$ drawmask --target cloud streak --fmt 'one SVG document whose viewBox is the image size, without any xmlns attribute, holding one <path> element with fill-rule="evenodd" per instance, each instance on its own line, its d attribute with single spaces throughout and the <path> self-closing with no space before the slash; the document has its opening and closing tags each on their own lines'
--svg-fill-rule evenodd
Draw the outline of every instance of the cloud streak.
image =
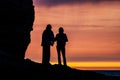
<svg viewBox="0 0 120 80">
<path fill-rule="evenodd" d="M 114 2 L 119 0 L 33 0 L 35 1 L 33 2 L 37 5 L 51 6 L 61 5 L 66 4 L 77 4 L 90 3 L 97 3 L 106 1 L 110 2 L 114 1 Z M 120 2 L 120 1 L 119 1 L 119 2 Z"/>
</svg>

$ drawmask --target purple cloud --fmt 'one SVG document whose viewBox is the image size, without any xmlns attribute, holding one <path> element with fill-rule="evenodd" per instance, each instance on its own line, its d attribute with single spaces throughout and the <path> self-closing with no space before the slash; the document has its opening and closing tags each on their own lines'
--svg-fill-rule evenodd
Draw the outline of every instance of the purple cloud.
<svg viewBox="0 0 120 80">
<path fill-rule="evenodd" d="M 120 1 L 120 0 L 34 0 L 34 3 L 37 5 L 52 6 L 60 5 L 67 4 L 81 4 L 89 2 L 92 3 L 98 3 L 104 1 L 110 1 L 108 2 L 113 1 Z"/>
</svg>

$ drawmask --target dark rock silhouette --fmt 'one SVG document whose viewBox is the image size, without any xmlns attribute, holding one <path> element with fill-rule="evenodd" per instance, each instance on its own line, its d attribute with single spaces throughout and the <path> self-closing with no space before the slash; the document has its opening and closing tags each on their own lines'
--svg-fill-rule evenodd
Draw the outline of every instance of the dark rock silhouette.
<svg viewBox="0 0 120 80">
<path fill-rule="evenodd" d="M 0 64 L 11 64 L 12 62 L 14 63 L 16 61 L 24 60 L 25 54 L 25 52 L 30 42 L 30 33 L 33 29 L 34 15 L 34 8 L 32 0 L 0 0 Z"/>
<path fill-rule="evenodd" d="M 1 75 L 0 80 L 3 76 L 5 80 L 6 79 L 31 79 L 36 80 L 40 79 L 41 80 L 119 80 L 120 78 L 120 77 L 116 77 L 108 76 L 94 72 L 87 70 L 78 70 L 74 68 L 72 68 L 68 66 L 61 65 L 61 66 L 57 64 L 51 65 L 46 65 L 48 66 L 41 64 L 43 63 L 38 63 L 33 61 L 29 59 L 27 59 L 23 62 L 25 62 L 26 66 L 22 67 L 11 67 L 7 68 L 9 67 L 0 68 L 0 73 Z"/>
</svg>

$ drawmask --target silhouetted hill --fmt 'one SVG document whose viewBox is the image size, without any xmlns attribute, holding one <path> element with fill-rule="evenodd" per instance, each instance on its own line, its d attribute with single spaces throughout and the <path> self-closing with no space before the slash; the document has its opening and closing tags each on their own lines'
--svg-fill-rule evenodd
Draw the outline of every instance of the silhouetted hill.
<svg viewBox="0 0 120 80">
<path fill-rule="evenodd" d="M 5 78 L 14 79 L 23 79 L 21 80 L 25 79 L 23 80 L 27 79 L 42 80 L 120 80 L 114 77 L 106 76 L 105 75 L 90 71 L 84 70 L 79 70 L 72 68 L 68 66 L 61 66 L 56 64 L 54 65 L 43 65 L 40 63 L 35 62 L 30 60 L 31 59 L 27 59 L 22 62 L 19 63 L 21 64 L 17 63 L 16 62 L 16 67 L 14 63 L 14 65 L 10 65 L 2 66 L 0 68 L 0 76 L 1 76 L 0 78 L 7 79 Z"/>
</svg>

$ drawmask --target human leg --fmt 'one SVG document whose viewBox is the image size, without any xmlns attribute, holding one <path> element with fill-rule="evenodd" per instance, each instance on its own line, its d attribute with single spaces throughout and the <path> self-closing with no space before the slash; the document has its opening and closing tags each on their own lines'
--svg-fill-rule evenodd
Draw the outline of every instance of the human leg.
<svg viewBox="0 0 120 80">
<path fill-rule="evenodd" d="M 60 47 L 57 46 L 57 50 L 58 58 L 58 64 L 61 65 L 61 58 L 60 51 Z"/>
<path fill-rule="evenodd" d="M 42 59 L 42 64 L 49 64 L 50 58 L 50 46 L 43 46 L 43 50 Z"/>
<path fill-rule="evenodd" d="M 66 55 L 65 51 L 65 47 L 62 47 L 62 53 L 63 59 L 63 63 L 66 67 L 67 64 L 66 61 L 66 57 L 65 53 Z"/>
</svg>

